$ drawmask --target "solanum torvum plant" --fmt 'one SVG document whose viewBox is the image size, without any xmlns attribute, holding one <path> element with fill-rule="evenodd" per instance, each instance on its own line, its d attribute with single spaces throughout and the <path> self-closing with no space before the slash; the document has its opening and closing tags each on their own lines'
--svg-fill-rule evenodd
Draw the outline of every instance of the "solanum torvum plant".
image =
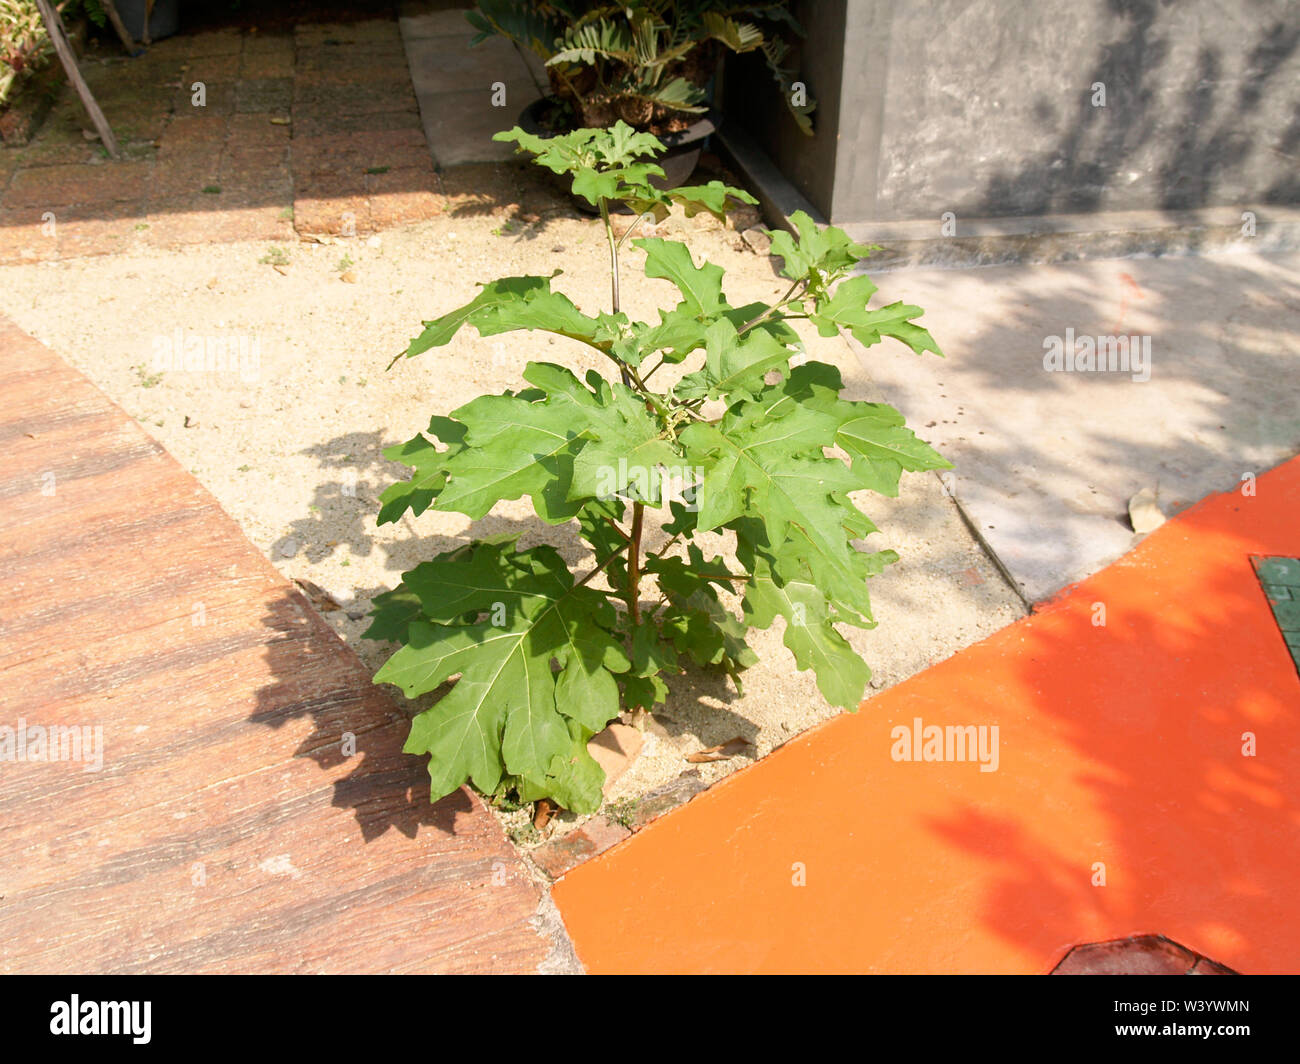
<svg viewBox="0 0 1300 1064">
<path fill-rule="evenodd" d="M 632 321 L 619 308 L 619 252 L 636 227 L 616 238 L 609 206 L 623 203 L 642 220 L 664 218 L 674 204 L 720 217 L 731 201 L 755 202 L 747 193 L 717 182 L 662 191 L 650 183 L 660 142 L 621 123 L 543 140 L 516 129 L 498 135 L 572 181 L 573 192 L 599 207 L 608 243 L 612 299 L 609 310 L 591 316 L 553 286 L 554 276 L 509 277 L 485 283 L 473 301 L 425 324 L 403 354 L 426 357 L 470 324 L 483 337 L 519 330 L 554 334 L 587 345 L 609 362 L 609 376 L 541 361 L 528 362 L 521 390 L 482 396 L 430 422 L 427 432 L 384 452 L 413 471 L 382 494 L 380 524 L 431 509 L 482 518 L 498 503 L 527 496 L 541 521 L 556 527 L 573 521 L 592 558 L 575 573 L 550 544 L 520 549 L 515 535 L 477 539 L 410 569 L 396 589 L 377 596 L 367 637 L 402 644 L 374 678 L 417 698 L 455 681 L 437 702 L 414 717 L 405 750 L 428 756 L 434 801 L 469 781 L 485 795 L 508 793 L 583 813 L 600 807 L 603 774 L 585 744 L 623 710 L 649 709 L 669 695 L 663 676 L 691 667 L 722 670 L 734 680 L 757 659 L 744 640 L 748 630 L 785 619 L 784 641 L 799 669 L 813 669 L 820 692 L 834 705 L 856 709 L 871 673 L 835 626 L 874 627 L 866 581 L 898 556 L 856 546 L 877 529 L 848 495 L 861 488 L 896 497 L 902 471 L 949 467 L 888 405 L 842 399 L 840 373 L 832 365 L 808 360 L 790 320 L 807 320 L 825 337 L 844 330 L 867 346 L 891 336 L 917 352 L 940 353 L 927 330 L 913 322 L 922 309 L 900 303 L 869 309 L 875 285 L 852 269 L 872 250 L 797 213 L 796 231 L 770 234 L 789 286 L 776 303 L 733 306 L 724 293 L 720 266 L 696 263 L 686 244 L 661 238 L 637 238 L 646 277 L 670 280 L 682 297 L 654 322 Z M 721 531 L 730 550 L 708 557 L 697 537 Z M 650 382 L 664 365 L 678 365 L 657 391 Z M 658 517 L 663 533 L 650 539 L 647 523 Z"/>
</svg>

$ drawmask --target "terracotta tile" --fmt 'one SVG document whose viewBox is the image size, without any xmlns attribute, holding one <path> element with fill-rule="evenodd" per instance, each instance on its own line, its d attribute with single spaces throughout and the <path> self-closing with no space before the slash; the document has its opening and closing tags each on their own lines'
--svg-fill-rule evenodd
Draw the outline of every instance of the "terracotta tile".
<svg viewBox="0 0 1300 1064">
<path fill-rule="evenodd" d="M 239 143 L 249 145 L 274 145 L 287 146 L 291 135 L 289 126 L 272 122 L 270 116 L 263 114 L 236 114 L 229 119 L 227 143 Z"/>
<path fill-rule="evenodd" d="M 553 878 L 558 878 L 582 862 L 610 848 L 631 834 L 628 828 L 594 817 L 580 828 L 540 846 L 531 852 L 532 859 L 544 871 Z"/>
<path fill-rule="evenodd" d="M 292 58 L 295 53 L 295 41 L 292 33 L 260 33 L 251 33 L 244 38 L 242 52 L 244 56 L 282 55 Z"/>
<path fill-rule="evenodd" d="M 400 45 L 389 52 L 342 52 L 338 49 L 303 50 L 298 53 L 294 74 L 299 84 L 308 86 L 323 85 L 354 85 L 365 84 L 390 86 L 389 91 L 405 91 L 412 81 L 405 52 Z"/>
<path fill-rule="evenodd" d="M 59 257 L 56 222 L 54 235 L 49 235 L 49 228 L 41 221 L 40 212 L 29 209 L 0 210 L 0 263 L 9 264 L 53 260 Z"/>
<path fill-rule="evenodd" d="M 142 200 L 129 205 L 124 205 L 120 215 L 115 217 L 74 219 L 61 222 L 58 227 L 59 258 L 118 253 L 128 248 L 136 237 L 138 225 L 145 224 L 145 207 Z"/>
<path fill-rule="evenodd" d="M 187 55 L 192 59 L 240 54 L 242 46 L 242 34 L 237 30 L 230 29 L 224 30 L 208 31 L 186 36 L 181 39 Z"/>
<path fill-rule="evenodd" d="M 202 194 L 203 188 L 217 184 L 219 171 L 219 154 L 188 162 L 179 162 L 168 165 L 156 165 L 149 186 L 149 198 L 151 202 L 160 202 Z"/>
<path fill-rule="evenodd" d="M 378 229 L 413 223 L 435 217 L 443 212 L 443 198 L 432 190 L 420 191 L 408 188 L 401 190 L 399 185 L 399 190 L 371 193 L 369 200 L 370 218 L 373 226 Z"/>
<path fill-rule="evenodd" d="M 335 41 L 337 46 L 391 45 L 394 41 L 400 43 L 400 31 L 396 21 L 389 19 L 375 19 L 348 23 L 329 23 L 301 24 L 295 27 L 295 41 L 299 47 L 326 46 L 326 42 Z"/>
<path fill-rule="evenodd" d="M 167 246 L 248 240 L 287 240 L 293 237 L 293 224 L 284 214 L 283 208 L 274 204 L 243 206 L 214 206 L 208 196 L 190 198 L 152 207 L 147 220 L 150 228 L 142 237 L 153 246 Z"/>
<path fill-rule="evenodd" d="M 245 53 L 241 58 L 238 68 L 238 76 L 242 79 L 280 79 L 293 77 L 295 72 L 295 60 L 292 52 L 268 51 L 260 54 Z"/>
<path fill-rule="evenodd" d="M 223 208 L 231 206 L 261 206 L 273 204 L 282 207 L 292 206 L 294 199 L 293 183 L 287 168 L 243 168 L 233 165 L 227 165 L 215 183 L 221 190 L 216 197 L 219 206 Z"/>
<path fill-rule="evenodd" d="M 217 139 L 196 141 L 177 140 L 167 136 L 165 131 L 164 136 L 160 139 L 157 157 L 159 168 L 170 167 L 204 167 L 215 168 L 224 150 L 223 142 Z"/>
<path fill-rule="evenodd" d="M 203 81 L 207 83 L 233 83 L 241 77 L 242 59 L 236 52 L 225 55 L 197 58 L 188 63 L 182 79 L 187 85 L 195 81 Z"/>
<path fill-rule="evenodd" d="M 266 172 L 276 175 L 289 175 L 289 155 L 287 143 L 282 145 L 254 144 L 245 144 L 232 140 L 225 146 L 221 159 L 221 172 L 223 177 L 248 173 Z"/>
<path fill-rule="evenodd" d="M 300 233 L 339 235 L 358 235 L 372 231 L 368 200 L 363 196 L 343 196 L 331 197 L 305 196 L 299 192 L 296 196 L 294 204 L 294 227 Z"/>
<path fill-rule="evenodd" d="M 143 198 L 151 167 L 149 163 L 122 163 L 78 164 L 29 168 L 18 171 L 11 179 L 4 205 L 8 207 L 32 207 L 51 208 L 65 205 L 102 203 Z"/>
<path fill-rule="evenodd" d="M 364 84 L 350 85 L 308 85 L 297 83 L 294 90 L 293 101 L 294 114 L 321 117 L 329 115 L 353 115 L 405 111 L 418 112 L 418 106 L 413 92 L 408 84 L 402 92 L 392 91 L 388 86 Z"/>
<path fill-rule="evenodd" d="M 293 118 L 294 136 L 334 135 L 363 131 L 410 130 L 423 131 L 418 110 L 410 110 L 354 115 L 341 115 L 295 110 Z"/>
<path fill-rule="evenodd" d="M 96 146 L 82 135 L 80 127 L 64 130 L 51 130 L 48 120 L 35 139 L 21 149 L 21 167 L 29 167 L 64 164 L 85 163 L 98 156 Z"/>
<path fill-rule="evenodd" d="M 668 812 L 686 803 L 707 788 L 697 768 L 691 769 L 665 784 L 651 790 L 638 801 L 632 815 L 632 831 L 638 831 L 647 824 Z"/>
<path fill-rule="evenodd" d="M 294 98 L 293 79 L 286 77 L 239 81 L 236 91 L 236 111 L 241 114 L 260 113 L 288 113 Z"/>
<path fill-rule="evenodd" d="M 309 172 L 305 173 L 294 169 L 295 189 L 299 195 L 314 198 L 323 198 L 343 196 L 363 196 L 367 193 L 366 176 L 362 170 L 340 170 Z"/>
<path fill-rule="evenodd" d="M 172 144 L 212 142 L 220 142 L 224 140 L 229 130 L 229 120 L 223 116 L 208 114 L 178 114 L 169 124 L 163 135 L 163 147 Z"/>
<path fill-rule="evenodd" d="M 400 169 L 433 170 L 433 163 L 422 133 L 417 128 L 385 131 L 368 131 L 316 137 L 295 137 L 292 143 L 292 157 L 295 174 L 315 174 L 335 172 L 364 172 L 381 168 Z"/>
<path fill-rule="evenodd" d="M 114 133 L 120 144 L 152 142 L 160 142 L 171 120 L 170 112 L 147 113 L 139 112 L 124 118 L 112 118 L 111 123 Z"/>
</svg>

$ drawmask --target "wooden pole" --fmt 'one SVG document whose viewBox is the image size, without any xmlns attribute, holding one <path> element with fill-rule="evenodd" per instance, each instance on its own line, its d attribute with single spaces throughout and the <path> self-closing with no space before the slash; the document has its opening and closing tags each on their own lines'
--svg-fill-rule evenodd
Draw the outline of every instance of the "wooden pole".
<svg viewBox="0 0 1300 1064">
<path fill-rule="evenodd" d="M 126 29 L 115 6 L 114 0 L 99 0 L 101 8 L 103 9 L 129 55 L 135 56 L 138 51 L 137 44 Z"/>
<path fill-rule="evenodd" d="M 35 0 L 51 40 L 67 75 L 96 127 L 103 145 L 113 159 L 121 159 L 121 154 L 114 133 L 79 70 L 74 52 L 64 34 L 59 16 L 51 7 L 49 0 Z"/>
</svg>

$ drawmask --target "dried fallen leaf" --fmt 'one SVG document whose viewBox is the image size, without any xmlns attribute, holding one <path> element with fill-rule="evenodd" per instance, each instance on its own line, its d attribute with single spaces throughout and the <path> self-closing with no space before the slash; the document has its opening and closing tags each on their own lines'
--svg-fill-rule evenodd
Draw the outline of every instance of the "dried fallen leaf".
<svg viewBox="0 0 1300 1064">
<path fill-rule="evenodd" d="M 295 577 L 294 582 L 307 596 L 315 607 L 322 612 L 329 612 L 338 610 L 343 607 L 327 592 L 311 581 Z"/>
<path fill-rule="evenodd" d="M 356 273 L 352 270 L 346 270 L 340 274 L 340 280 L 347 283 L 355 284 L 357 281 Z"/>
<path fill-rule="evenodd" d="M 724 743 L 702 750 L 685 758 L 688 763 L 707 763 L 728 759 L 744 752 L 746 748 L 753 745 L 750 741 L 741 737 L 736 737 Z"/>
<path fill-rule="evenodd" d="M 287 276 L 288 272 L 287 267 L 277 264 L 273 264 L 273 268 L 277 272 L 282 275 Z"/>
<path fill-rule="evenodd" d="M 534 808 L 533 827 L 539 831 L 545 828 L 554 815 L 558 808 L 551 800 L 543 798 L 536 802 Z"/>
</svg>

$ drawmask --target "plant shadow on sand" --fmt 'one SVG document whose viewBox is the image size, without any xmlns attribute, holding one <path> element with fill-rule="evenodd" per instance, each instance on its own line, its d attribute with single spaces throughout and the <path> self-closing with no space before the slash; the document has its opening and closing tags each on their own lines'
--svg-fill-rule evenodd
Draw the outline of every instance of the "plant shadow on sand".
<svg viewBox="0 0 1300 1064">
<path fill-rule="evenodd" d="M 427 758 L 402 753 L 410 717 L 440 700 L 453 686 L 450 682 L 417 699 L 407 699 L 396 687 L 372 684 L 373 670 L 398 646 L 359 639 L 369 622 L 361 618 L 375 596 L 396 586 L 402 572 L 437 555 L 490 535 L 518 535 L 523 546 L 544 542 L 554 544 L 580 577 L 592 564 L 591 550 L 578 536 L 575 524 L 552 526 L 535 517 L 520 519 L 490 515 L 453 534 L 420 534 L 409 512 L 401 522 L 412 534 L 395 542 L 379 542 L 367 528 L 378 508 L 378 496 L 387 485 L 404 477 L 407 468 L 383 458 L 386 431 L 346 433 L 306 451 L 325 469 L 341 473 L 317 484 L 309 513 L 289 523 L 292 531 L 273 545 L 275 553 L 301 552 L 314 563 L 322 561 L 345 543 L 355 555 L 367 556 L 377 548 L 386 553 L 385 568 L 394 573 L 391 585 L 355 588 L 352 599 L 342 604 L 289 590 L 269 608 L 263 622 L 276 633 L 266 650 L 274 681 L 258 691 L 257 708 L 249 720 L 274 728 L 308 716 L 313 727 L 294 754 L 315 759 L 327 771 L 351 764 L 351 772 L 336 781 L 334 805 L 352 810 L 367 841 L 392 828 L 412 837 L 421 826 L 454 834 L 457 815 L 473 808 L 463 789 L 430 804 Z M 671 736 L 697 730 L 702 746 L 714 745 L 718 734 L 756 740 L 757 725 L 724 707 L 737 698 L 728 676 L 713 670 L 689 667 L 682 675 L 668 677 L 670 715 L 659 715 Z M 345 669 L 332 670 L 346 679 L 320 687 L 309 660 L 316 650 L 307 641 L 325 638 L 332 633 L 357 653 Z M 344 613 L 362 623 L 334 628 L 325 617 Z M 345 752 L 345 736 L 351 734 L 355 752 Z M 688 721 L 708 721 L 708 727 L 695 729 Z"/>
</svg>

